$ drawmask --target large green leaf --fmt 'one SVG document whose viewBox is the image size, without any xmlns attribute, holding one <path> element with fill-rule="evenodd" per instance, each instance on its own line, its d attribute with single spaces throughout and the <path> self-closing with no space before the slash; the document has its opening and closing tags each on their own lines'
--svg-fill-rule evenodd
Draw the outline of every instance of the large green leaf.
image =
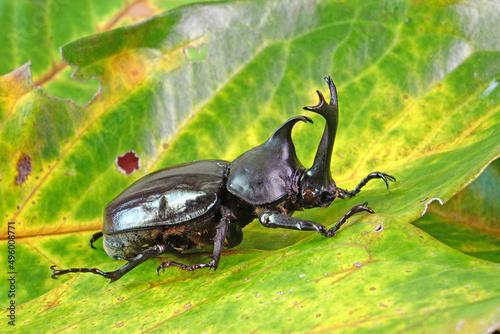
<svg viewBox="0 0 500 334">
<path fill-rule="evenodd" d="M 31 60 L 31 73 L 34 84 L 43 87 L 45 91 L 60 98 L 70 98 L 82 105 L 87 104 L 99 88 L 99 82 L 95 79 L 84 83 L 75 81 L 71 76 L 74 69 L 61 59 L 59 47 L 64 44 L 85 36 L 134 23 L 165 10 L 196 1 L 191 0 L 161 1 L 152 1 L 148 2 L 139 0 L 131 1 L 122 0 L 116 1 L 87 0 L 81 1 L 77 7 L 72 0 L 53 0 L 23 1 L 1 0 L 0 5 L 0 43 L 3 51 L 0 57 L 0 74 L 5 74 Z"/>
<path fill-rule="evenodd" d="M 424 215 L 430 202 L 444 202 L 475 179 L 500 152 L 499 76 L 498 5 L 493 1 L 447 4 L 397 1 L 339 3 L 335 2 L 269 1 L 196 5 L 174 10 L 132 26 L 126 26 L 71 42 L 62 48 L 63 59 L 76 69 L 74 76 L 80 80 L 100 78 L 101 92 L 86 108 L 50 97 L 31 83 L 29 64 L 0 78 L 0 127 L 1 211 L 7 219 L 2 227 L 3 239 L 7 238 L 7 221 L 15 222 L 17 242 L 16 260 L 18 317 L 17 326 L 27 331 L 51 332 L 63 329 L 122 328 L 153 331 L 306 331 L 346 330 L 485 331 L 499 325 L 499 265 L 469 257 L 439 242 L 408 223 Z M 387 191 L 382 182 L 372 181 L 356 199 L 335 202 L 330 208 L 296 214 L 332 226 L 350 207 L 365 201 L 378 213 L 353 217 L 336 238 L 328 239 L 309 233 L 267 230 L 255 222 L 245 229 L 245 239 L 238 249 L 226 252 L 217 271 L 191 273 L 169 270 L 158 279 L 154 274 L 156 261 L 149 261 L 111 286 L 95 275 L 74 275 L 51 281 L 48 266 L 116 268 L 124 263 L 112 261 L 101 251 L 90 251 L 86 245 L 89 235 L 100 229 L 102 209 L 121 189 L 152 170 L 189 160 L 212 158 L 232 160 L 239 154 L 265 140 L 287 117 L 302 113 L 301 107 L 316 103 L 314 89 L 326 90 L 322 77 L 330 73 L 338 86 L 341 111 L 332 171 L 339 187 L 351 188 L 370 171 L 381 170 L 396 176 L 398 182 Z M 300 159 L 309 166 L 321 134 L 322 119 L 313 116 L 316 125 L 297 125 L 293 135 Z M 141 170 L 128 176 L 118 173 L 114 159 L 132 149 L 139 155 Z M 15 184 L 20 161 L 26 165 L 28 155 L 33 168 L 23 183 Z M 176 256 L 186 263 L 206 262 L 206 253 Z M 4 294 L 1 300 L 4 306 L 10 301 Z M 373 231 L 380 224 L 383 232 Z"/>
</svg>

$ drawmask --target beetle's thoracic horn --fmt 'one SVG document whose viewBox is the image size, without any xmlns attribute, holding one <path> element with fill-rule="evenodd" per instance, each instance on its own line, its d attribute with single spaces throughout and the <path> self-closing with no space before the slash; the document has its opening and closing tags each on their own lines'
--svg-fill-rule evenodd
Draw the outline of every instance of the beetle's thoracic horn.
<svg viewBox="0 0 500 334">
<path fill-rule="evenodd" d="M 325 118 L 326 122 L 325 128 L 314 161 L 313 166 L 307 171 L 303 177 L 303 183 L 311 186 L 316 185 L 316 189 L 318 186 L 329 188 L 333 183 L 330 171 L 332 152 L 338 124 L 338 100 L 336 88 L 330 76 L 326 76 L 325 79 L 329 86 L 330 94 L 330 103 L 327 104 L 321 92 L 317 91 L 319 98 L 319 103 L 315 106 L 304 107 L 305 110 L 311 111 L 319 114 Z M 319 191 L 327 189 L 324 188 L 315 190 Z"/>
</svg>

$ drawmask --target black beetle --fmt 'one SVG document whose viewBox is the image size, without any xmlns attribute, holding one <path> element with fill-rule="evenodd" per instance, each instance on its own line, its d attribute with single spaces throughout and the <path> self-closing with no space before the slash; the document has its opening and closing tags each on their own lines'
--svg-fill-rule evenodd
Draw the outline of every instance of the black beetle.
<svg viewBox="0 0 500 334">
<path fill-rule="evenodd" d="M 57 270 L 52 265 L 53 277 L 72 272 L 87 272 L 104 276 L 114 282 L 140 264 L 163 253 L 197 248 L 214 245 L 213 254 L 209 263 L 188 265 L 168 260 L 161 263 L 157 270 L 172 266 L 185 270 L 193 270 L 206 267 L 217 269 L 223 247 L 233 247 L 239 244 L 243 237 L 242 228 L 256 218 L 266 227 L 316 231 L 327 237 L 335 236 L 335 232 L 354 214 L 362 211 L 375 212 L 364 203 L 354 206 L 330 229 L 316 222 L 292 217 L 294 211 L 318 207 L 328 207 L 336 197 L 354 197 L 370 179 L 382 178 L 388 187 L 388 179 L 395 182 L 395 177 L 384 173 L 375 172 L 368 175 L 351 192 L 337 187 L 331 176 L 330 167 L 333 146 L 338 124 L 338 102 L 336 88 L 331 78 L 325 77 L 329 86 L 331 101 L 327 104 L 321 92 L 317 91 L 319 98 L 319 105 L 303 108 L 321 115 L 327 120 L 312 168 L 306 169 L 298 160 L 291 137 L 292 128 L 298 121 L 313 122 L 307 116 L 296 116 L 287 121 L 264 143 L 242 154 L 232 162 L 217 160 L 194 161 L 166 168 L 147 175 L 135 182 L 106 206 L 102 231 L 93 235 L 89 243 L 94 249 L 93 242 L 104 235 L 103 245 L 107 254 L 114 259 L 127 259 L 127 263 L 116 271 L 104 272 L 95 268 L 77 268 Z"/>
</svg>

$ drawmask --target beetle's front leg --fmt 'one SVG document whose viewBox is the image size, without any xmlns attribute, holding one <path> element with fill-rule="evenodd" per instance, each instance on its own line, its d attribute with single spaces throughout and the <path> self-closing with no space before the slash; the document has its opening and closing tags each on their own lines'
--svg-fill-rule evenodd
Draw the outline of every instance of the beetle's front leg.
<svg viewBox="0 0 500 334">
<path fill-rule="evenodd" d="M 356 206 L 349 210 L 331 229 L 327 229 L 324 225 L 311 221 L 293 217 L 285 215 L 281 212 L 277 210 L 262 210 L 259 214 L 259 220 L 264 227 L 283 228 L 310 231 L 316 231 L 324 236 L 328 237 L 335 236 L 338 229 L 354 214 L 365 211 L 371 213 L 375 213 L 372 209 L 366 206 L 367 202 Z"/>
<path fill-rule="evenodd" d="M 202 264 L 187 265 L 173 261 L 169 260 L 162 262 L 160 266 L 158 266 L 157 271 L 158 276 L 161 269 L 164 273 L 166 267 L 170 267 L 171 266 L 179 268 L 183 270 L 191 271 L 207 267 L 217 269 L 221 256 L 224 242 L 230 222 L 231 222 L 230 218 L 223 217 L 219 223 L 216 228 L 216 235 L 214 239 L 214 250 L 211 256 L 212 260 L 208 263 Z"/>
<path fill-rule="evenodd" d="M 284 213 L 278 210 L 270 210 L 266 209 L 259 212 L 259 220 L 262 225 L 266 227 L 275 228 L 282 228 L 299 230 L 308 231 L 316 231 L 321 234 L 327 236 L 328 232 L 326 227 L 318 223 L 311 221 L 293 217 L 285 215 Z"/>
<path fill-rule="evenodd" d="M 360 189 L 366 185 L 368 181 L 379 178 L 383 179 L 386 184 L 387 188 L 389 187 L 388 179 L 393 182 L 397 181 L 396 180 L 393 176 L 385 173 L 378 172 L 374 172 L 372 173 L 371 173 L 366 177 L 356 186 L 354 190 L 350 191 L 342 189 L 339 189 L 340 193 L 339 193 L 338 197 L 343 198 L 347 197 L 345 196 L 353 197 L 360 192 Z"/>
</svg>

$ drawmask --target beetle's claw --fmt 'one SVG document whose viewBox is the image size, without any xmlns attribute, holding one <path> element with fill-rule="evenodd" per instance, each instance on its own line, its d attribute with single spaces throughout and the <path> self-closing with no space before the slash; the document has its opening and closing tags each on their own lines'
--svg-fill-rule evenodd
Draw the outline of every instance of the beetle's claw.
<svg viewBox="0 0 500 334">
<path fill-rule="evenodd" d="M 169 265 L 168 261 L 165 261 L 163 262 L 157 267 L 156 272 L 159 277 L 159 273 L 160 269 L 162 269 L 162 273 L 166 272 L 165 271 L 165 267 L 168 267 Z"/>
<path fill-rule="evenodd" d="M 53 271 L 53 274 L 51 276 L 52 279 L 59 279 L 55 276 L 57 276 L 56 270 L 53 268 L 57 265 L 53 265 L 49 268 Z"/>
<path fill-rule="evenodd" d="M 363 186 L 368 181 L 371 179 L 378 178 L 382 178 L 385 183 L 387 188 L 389 188 L 389 184 L 388 180 L 392 182 L 396 182 L 396 178 L 391 175 L 386 173 L 376 172 L 372 172 L 368 177 L 363 180 L 364 181 Z"/>
<path fill-rule="evenodd" d="M 387 179 L 388 179 L 393 182 L 396 182 L 396 178 L 391 175 L 384 173 L 380 173 L 379 171 L 378 176 L 383 179 L 386 184 L 387 189 L 389 188 L 389 184 Z"/>
<path fill-rule="evenodd" d="M 357 207 L 361 210 L 366 211 L 370 213 L 375 213 L 372 208 L 365 206 L 369 203 L 367 202 L 365 202 L 361 204 Z"/>
<path fill-rule="evenodd" d="M 384 181 L 386 185 L 387 190 L 389 187 L 389 185 L 386 177 L 382 174 L 381 173 L 381 177 Z"/>
<path fill-rule="evenodd" d="M 373 209 L 369 207 L 367 207 L 368 203 L 369 202 L 363 202 L 365 203 L 361 204 L 361 209 L 363 209 L 363 211 L 366 211 L 370 213 L 375 213 L 375 211 L 373 211 Z"/>
<path fill-rule="evenodd" d="M 93 244 L 96 241 L 103 236 L 103 232 L 98 232 L 94 234 L 89 241 L 89 246 L 94 249 L 96 249 Z"/>
</svg>

